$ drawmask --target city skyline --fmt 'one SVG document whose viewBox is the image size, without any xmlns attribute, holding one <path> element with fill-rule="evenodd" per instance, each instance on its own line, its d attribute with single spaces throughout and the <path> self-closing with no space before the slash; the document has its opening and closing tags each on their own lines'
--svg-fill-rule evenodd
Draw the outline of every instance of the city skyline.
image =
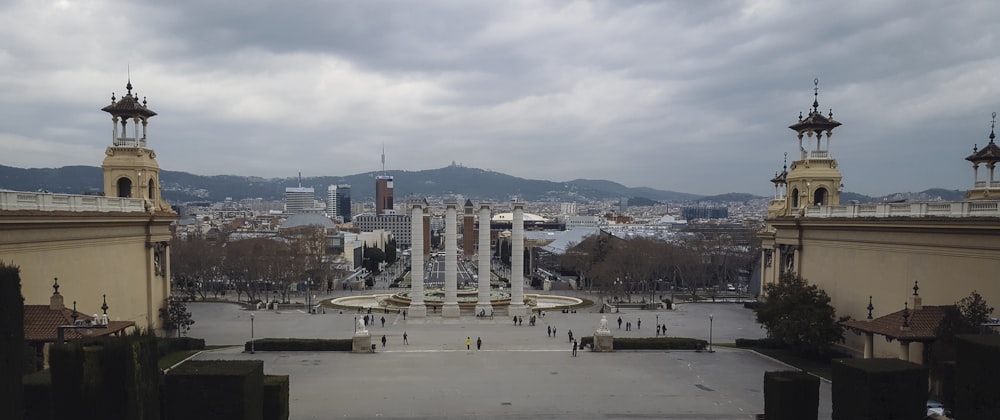
<svg viewBox="0 0 1000 420">
<path fill-rule="evenodd" d="M 375 2 L 286 5 L 266 1 L 241 3 L 238 9 L 222 3 L 174 2 L 161 4 L 98 1 L 9 4 L 0 15 L 6 45 L 0 49 L 0 90 L 0 164 L 24 168 L 96 165 L 111 140 L 111 126 L 99 109 L 124 94 L 127 79 L 159 115 L 150 120 L 149 142 L 165 169 L 205 175 L 228 174 L 286 179 L 301 171 L 311 176 L 377 172 L 383 143 L 388 169 L 417 170 L 447 166 L 450 161 L 525 178 L 550 180 L 605 179 L 629 186 L 708 194 L 747 192 L 767 197 L 773 190 L 768 180 L 781 169 L 783 152 L 795 157 L 798 144 L 789 126 L 813 104 L 813 78 L 819 78 L 819 106 L 844 124 L 834 132 L 830 150 L 840 164 L 846 190 L 871 195 L 939 188 L 964 190 L 972 187 L 972 169 L 963 158 L 988 142 L 991 112 L 1000 110 L 1000 82 L 989 76 L 1000 69 L 1000 61 L 988 52 L 999 37 L 991 18 L 1000 14 L 1000 5 L 982 1 L 914 7 L 903 1 L 798 4 L 791 2 L 528 2 L 511 4 L 428 2 L 389 4 Z"/>
</svg>

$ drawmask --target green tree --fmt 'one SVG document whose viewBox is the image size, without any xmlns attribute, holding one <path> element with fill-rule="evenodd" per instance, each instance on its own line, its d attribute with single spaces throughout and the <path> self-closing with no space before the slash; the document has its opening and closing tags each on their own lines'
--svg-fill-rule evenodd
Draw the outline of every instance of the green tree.
<svg viewBox="0 0 1000 420">
<path fill-rule="evenodd" d="M 397 260 L 397 243 L 395 239 L 390 239 L 385 246 L 385 259 L 386 263 L 391 264 L 395 263 Z"/>
<path fill-rule="evenodd" d="M 178 338 L 181 336 L 182 331 L 190 330 L 190 326 L 195 323 L 190 312 L 186 308 L 187 299 L 182 297 L 172 296 L 166 300 L 166 305 L 160 309 L 160 318 L 163 319 L 163 328 L 168 331 L 177 331 Z"/>
<path fill-rule="evenodd" d="M 841 322 L 846 321 L 847 317 L 837 318 L 829 297 L 823 290 L 792 273 L 784 273 L 777 283 L 767 284 L 764 289 L 766 300 L 756 308 L 756 318 L 767 330 L 769 337 L 783 342 L 800 354 L 813 357 L 825 357 L 829 355 L 832 345 L 843 341 L 844 328 Z"/>
</svg>

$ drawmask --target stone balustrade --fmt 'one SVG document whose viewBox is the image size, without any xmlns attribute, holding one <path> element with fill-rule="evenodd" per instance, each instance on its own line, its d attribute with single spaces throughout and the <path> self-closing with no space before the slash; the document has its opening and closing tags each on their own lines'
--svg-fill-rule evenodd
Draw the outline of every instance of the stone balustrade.
<svg viewBox="0 0 1000 420">
<path fill-rule="evenodd" d="M 0 190 L 0 211 L 17 211 L 21 210 L 42 211 L 95 212 L 145 212 L 144 200 L 133 198 L 124 198 L 84 195 L 59 194 Z"/>
<path fill-rule="evenodd" d="M 863 218 L 870 217 L 877 218 L 900 217 L 1000 217 L 1000 201 L 964 201 L 962 202 L 924 202 L 902 203 L 858 204 L 832 206 L 812 206 L 805 209 L 804 217 L 829 218 Z"/>
</svg>

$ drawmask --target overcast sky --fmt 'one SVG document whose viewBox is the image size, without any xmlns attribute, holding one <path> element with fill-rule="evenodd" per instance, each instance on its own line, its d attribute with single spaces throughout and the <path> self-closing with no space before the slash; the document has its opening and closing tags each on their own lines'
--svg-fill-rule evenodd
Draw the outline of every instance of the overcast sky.
<svg viewBox="0 0 1000 420">
<path fill-rule="evenodd" d="M 964 158 L 988 141 L 992 113 L 1000 110 L 1000 2 L 996 1 L 471 1 L 212 1 L 0 0 L 0 164 L 19 167 L 99 166 L 112 136 L 112 120 L 100 109 L 124 94 L 129 66 L 135 90 L 158 115 L 150 120 L 149 141 L 162 168 L 206 175 L 228 174 L 273 177 L 344 175 L 380 170 L 383 144 L 387 169 L 422 170 L 458 163 L 522 177 L 558 181 L 586 178 L 700 194 L 735 192 L 772 194 L 770 180 L 782 165 L 782 153 L 798 151 L 797 139 L 788 126 L 812 106 L 814 77 L 819 79 L 819 106 L 844 124 L 834 131 L 830 151 L 839 162 L 847 191 L 876 195 L 938 187 L 964 190 L 973 186 L 972 168 Z"/>
</svg>

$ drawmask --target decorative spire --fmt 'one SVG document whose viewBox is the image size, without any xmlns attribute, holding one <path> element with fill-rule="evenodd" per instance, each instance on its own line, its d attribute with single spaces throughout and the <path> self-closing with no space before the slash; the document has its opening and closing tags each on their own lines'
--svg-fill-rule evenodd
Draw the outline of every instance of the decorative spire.
<svg viewBox="0 0 1000 420">
<path fill-rule="evenodd" d="M 58 277 L 54 278 L 54 285 L 53 283 L 54 292 L 53 294 L 57 295 L 59 294 L 59 290 L 58 290 L 60 286 L 58 284 Z"/>
<path fill-rule="evenodd" d="M 990 145 L 994 143 L 995 137 L 994 131 L 996 118 L 997 113 L 993 111 L 992 115 L 991 128 L 991 132 L 989 137 L 990 141 Z"/>
<path fill-rule="evenodd" d="M 872 297 L 870 294 L 869 301 L 869 305 L 867 306 L 868 314 L 867 319 L 872 321 L 873 317 L 873 310 L 875 309 L 872 302 Z"/>
<path fill-rule="evenodd" d="M 74 325 L 78 318 L 77 307 L 76 309 L 77 303 L 76 301 L 73 301 L 73 311 L 71 316 L 74 321 Z"/>
<path fill-rule="evenodd" d="M 902 314 L 903 318 L 903 323 L 902 327 L 904 328 L 908 328 L 910 327 L 909 323 L 910 311 L 908 307 L 908 303 L 904 301 L 904 309 Z"/>
<path fill-rule="evenodd" d="M 106 294 L 104 294 L 103 297 L 103 303 L 101 307 L 102 310 L 104 315 L 106 316 L 107 315 L 107 311 L 109 308 L 106 301 Z"/>
<path fill-rule="evenodd" d="M 919 289 L 918 282 L 919 281 L 915 280 L 913 288 L 913 296 L 919 296 L 918 291 Z"/>
<path fill-rule="evenodd" d="M 113 105 L 116 101 L 116 96 L 114 92 L 113 92 L 111 96 L 111 102 Z"/>
<path fill-rule="evenodd" d="M 819 79 L 815 77 L 814 82 L 814 94 L 813 113 L 819 112 L 818 111 L 818 87 Z"/>
<path fill-rule="evenodd" d="M 126 87 L 127 89 L 128 95 L 131 95 L 131 91 L 133 88 L 133 87 L 130 81 L 130 76 L 129 76 Z"/>
<path fill-rule="evenodd" d="M 788 153 L 786 152 L 784 152 L 784 156 L 783 171 L 787 171 L 787 157 Z"/>
</svg>

